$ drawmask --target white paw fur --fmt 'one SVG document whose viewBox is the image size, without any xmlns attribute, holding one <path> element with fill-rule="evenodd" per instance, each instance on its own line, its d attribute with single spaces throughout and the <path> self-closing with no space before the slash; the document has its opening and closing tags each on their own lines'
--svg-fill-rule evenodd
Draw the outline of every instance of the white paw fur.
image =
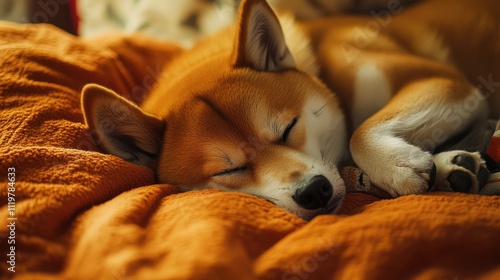
<svg viewBox="0 0 500 280">
<path fill-rule="evenodd" d="M 405 195 L 425 192 L 428 188 L 429 173 L 432 169 L 432 155 L 428 152 L 426 152 L 417 147 L 407 143 L 401 138 L 386 135 L 373 139 L 369 143 L 365 142 L 359 152 L 353 152 L 353 158 L 358 165 L 368 176 L 374 184 L 394 197 Z"/>
</svg>

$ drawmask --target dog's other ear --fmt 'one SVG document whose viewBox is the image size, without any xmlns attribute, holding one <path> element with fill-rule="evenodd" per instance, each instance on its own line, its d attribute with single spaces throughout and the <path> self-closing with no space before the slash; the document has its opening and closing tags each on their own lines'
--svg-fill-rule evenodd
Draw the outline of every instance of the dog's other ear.
<svg viewBox="0 0 500 280">
<path fill-rule="evenodd" d="M 162 139 L 165 127 L 165 122 L 158 118 L 144 112 L 137 106 L 110 90 L 101 86 L 93 84 L 87 84 L 82 91 L 82 108 L 86 124 L 88 125 L 97 144 L 107 152 L 122 158 L 133 163 L 154 168 L 156 164 L 156 159 L 160 151 Z"/>
<path fill-rule="evenodd" d="M 242 2 L 240 7 L 238 21 L 238 29 L 236 37 L 235 48 L 233 51 L 233 65 L 236 67 L 249 67 L 259 71 L 280 71 L 288 69 L 295 68 L 295 62 L 286 44 L 285 40 L 278 18 L 265 0 L 248 0 Z"/>
</svg>

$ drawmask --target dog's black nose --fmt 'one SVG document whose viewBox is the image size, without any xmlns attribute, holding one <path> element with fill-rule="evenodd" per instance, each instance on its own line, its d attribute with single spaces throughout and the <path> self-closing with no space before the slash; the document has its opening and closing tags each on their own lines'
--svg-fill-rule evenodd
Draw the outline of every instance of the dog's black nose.
<svg viewBox="0 0 500 280">
<path fill-rule="evenodd" d="M 309 210 L 313 210 L 326 207 L 328 202 L 332 196 L 333 192 L 332 186 L 325 176 L 320 175 L 312 178 L 310 182 L 307 186 L 298 189 L 292 197 L 300 206 L 304 208 Z"/>
</svg>

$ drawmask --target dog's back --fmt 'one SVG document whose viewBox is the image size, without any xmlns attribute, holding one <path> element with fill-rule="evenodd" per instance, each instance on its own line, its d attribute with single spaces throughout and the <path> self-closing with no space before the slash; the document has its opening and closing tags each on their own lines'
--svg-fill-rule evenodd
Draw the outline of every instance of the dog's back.
<svg viewBox="0 0 500 280">
<path fill-rule="evenodd" d="M 303 27 L 312 39 L 322 70 L 322 78 L 339 96 L 349 116 L 352 111 L 363 111 L 355 109 L 353 104 L 356 93 L 356 77 L 360 69 L 370 63 L 376 64 L 388 81 L 387 87 L 391 89 L 389 96 L 380 96 L 378 87 L 385 87 L 374 77 L 375 81 L 365 80 L 373 83 L 373 87 L 367 86 L 367 96 L 377 96 L 386 100 L 372 103 L 375 107 L 363 116 L 353 121 L 353 130 L 370 115 L 381 108 L 398 89 L 409 81 L 419 75 L 423 77 L 435 75 L 439 72 L 447 72 L 444 64 L 451 66 L 467 77 L 469 82 L 482 88 L 485 95 L 489 98 L 490 110 L 494 117 L 500 117 L 500 95 L 496 93 L 500 80 L 500 21 L 498 17 L 500 13 L 500 2 L 489 0 L 473 1 L 430 0 L 416 2 L 404 7 L 397 1 L 390 1 L 385 9 L 372 10 L 368 15 L 349 15 L 335 16 L 325 19 L 304 22 Z M 435 63 L 435 67 L 424 65 Z"/>
</svg>

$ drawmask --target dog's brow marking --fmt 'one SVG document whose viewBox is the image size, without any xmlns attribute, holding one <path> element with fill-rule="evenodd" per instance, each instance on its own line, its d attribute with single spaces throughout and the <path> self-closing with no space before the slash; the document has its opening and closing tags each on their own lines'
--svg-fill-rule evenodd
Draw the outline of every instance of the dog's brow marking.
<svg viewBox="0 0 500 280">
<path fill-rule="evenodd" d="M 279 135 L 281 130 L 280 127 L 280 126 L 277 119 L 273 119 L 275 120 L 272 120 L 272 124 L 271 125 L 272 130 L 277 134 L 275 135 Z"/>
<path fill-rule="evenodd" d="M 220 152 L 220 157 L 230 166 L 234 166 L 234 164 L 231 159 L 229 155 L 225 152 L 219 148 L 216 149 Z"/>
<path fill-rule="evenodd" d="M 196 96 L 195 99 L 197 99 L 204 103 L 205 104 L 211 109 L 217 113 L 221 118 L 235 128 L 239 130 L 239 127 L 235 125 L 233 121 L 226 115 L 211 101 L 207 98 L 203 96 Z M 242 135 L 244 135 L 243 132 Z"/>
</svg>

